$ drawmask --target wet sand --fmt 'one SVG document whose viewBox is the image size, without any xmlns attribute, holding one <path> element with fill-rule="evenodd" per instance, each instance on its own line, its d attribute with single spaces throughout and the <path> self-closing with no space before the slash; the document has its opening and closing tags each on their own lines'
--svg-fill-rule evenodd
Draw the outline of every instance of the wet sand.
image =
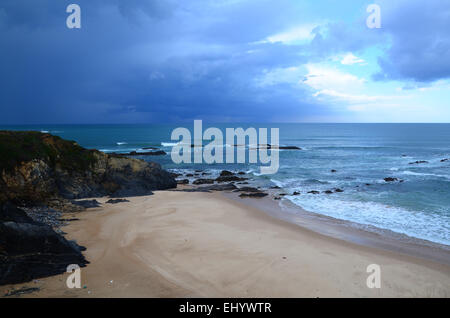
<svg viewBox="0 0 450 318">
<path fill-rule="evenodd" d="M 303 227 L 271 216 L 257 206 L 238 201 L 221 193 L 213 193 L 170 191 L 156 191 L 155 195 L 127 198 L 131 201 L 113 205 L 109 204 L 77 214 L 78 220 L 63 228 L 69 238 L 88 248 L 84 253 L 91 263 L 81 270 L 82 289 L 67 289 L 65 281 L 69 274 L 58 275 L 23 284 L 0 287 L 1 295 L 12 288 L 39 287 L 40 291 L 27 294 L 21 297 L 420 297 L 450 297 L 450 265 L 379 248 L 361 245 L 318 233 Z M 365 283 L 369 274 L 366 270 L 369 264 L 378 264 L 381 268 L 381 289 L 369 289 Z M 99 202 L 104 203 L 107 198 L 100 198 Z"/>
</svg>

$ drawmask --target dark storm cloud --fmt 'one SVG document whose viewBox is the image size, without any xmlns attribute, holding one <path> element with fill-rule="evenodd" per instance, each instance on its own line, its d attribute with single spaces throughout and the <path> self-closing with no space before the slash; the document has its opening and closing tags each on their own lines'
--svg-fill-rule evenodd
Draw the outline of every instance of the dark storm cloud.
<svg viewBox="0 0 450 318">
<path fill-rule="evenodd" d="M 379 58 L 379 64 L 382 70 L 374 78 L 379 79 L 405 79 L 420 82 L 429 82 L 450 77 L 450 1 L 434 0 L 427 1 L 392 1 L 380 3 L 382 11 L 382 21 L 383 28 L 390 36 L 390 46 L 385 57 Z"/>
<path fill-rule="evenodd" d="M 281 28 L 286 21 L 279 17 L 263 27 L 246 20 L 246 15 L 267 20 L 271 13 L 269 1 L 263 1 L 255 9 L 248 6 L 204 6 L 201 1 L 188 3 L 165 1 L 77 1 L 82 9 L 82 30 L 68 30 L 65 25 L 65 7 L 73 1 L 38 1 L 43 5 L 32 5 L 27 1 L 7 1 L 0 4 L 3 20 L 0 28 L 1 66 L 0 84 L 6 92 L 0 96 L 3 123 L 26 122 L 110 122 L 133 121 L 175 121 L 199 118 L 218 120 L 268 121 L 277 118 L 283 120 L 295 114 L 316 115 L 323 111 L 322 107 L 301 100 L 302 90 L 293 91 L 282 87 L 271 87 L 269 92 L 255 85 L 255 78 L 262 74 L 262 69 L 286 66 L 303 61 L 298 49 L 280 45 L 261 45 L 251 54 L 247 52 L 255 47 L 247 42 L 257 40 L 270 32 L 268 28 L 279 22 Z M 280 2 L 282 8 L 286 2 Z"/>
</svg>

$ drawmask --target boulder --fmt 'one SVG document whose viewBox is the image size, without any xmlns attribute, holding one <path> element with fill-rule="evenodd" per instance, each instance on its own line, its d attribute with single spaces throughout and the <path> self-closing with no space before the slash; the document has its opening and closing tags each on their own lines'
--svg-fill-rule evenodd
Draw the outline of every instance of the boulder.
<svg viewBox="0 0 450 318">
<path fill-rule="evenodd" d="M 74 204 L 80 206 L 86 209 L 89 208 L 101 207 L 100 203 L 96 200 L 94 199 L 92 200 L 80 200 L 76 201 L 76 200 L 71 201 L 73 205 Z"/>
<path fill-rule="evenodd" d="M 88 263 L 81 253 L 84 248 L 79 246 L 74 242 L 66 240 L 64 237 L 57 233 L 48 225 L 34 221 L 22 210 L 17 208 L 12 204 L 7 202 L 0 206 L 0 285 L 9 284 L 21 283 L 29 281 L 33 279 L 64 273 L 70 264 L 76 264 L 82 267 Z"/>
<path fill-rule="evenodd" d="M 231 191 L 236 189 L 237 188 L 234 184 L 230 183 L 226 183 L 228 184 L 216 184 L 207 186 L 199 187 L 200 190 L 213 191 Z"/>
<path fill-rule="evenodd" d="M 213 184 L 214 182 L 214 180 L 212 179 L 203 179 L 199 178 L 201 179 L 197 179 L 193 181 L 194 186 L 195 185 L 208 184 Z"/>
<path fill-rule="evenodd" d="M 241 193 L 239 196 L 239 197 L 244 198 L 244 197 L 255 198 L 261 198 L 266 196 L 269 194 L 262 192 L 253 192 L 251 193 Z"/>
<path fill-rule="evenodd" d="M 214 180 L 218 181 L 216 182 L 224 182 L 239 181 L 243 181 L 248 179 L 246 178 L 239 177 L 237 176 L 232 175 L 230 176 L 220 176 Z"/>
<path fill-rule="evenodd" d="M 250 187 L 241 187 L 237 189 L 236 188 L 235 192 L 261 192 L 258 188 Z"/>
<path fill-rule="evenodd" d="M 231 176 L 234 174 L 231 172 L 226 170 L 222 170 L 220 174 L 221 177 L 226 176 Z"/>
<path fill-rule="evenodd" d="M 118 199 L 108 199 L 110 200 L 106 201 L 106 204 L 116 204 L 126 202 L 130 202 L 130 201 L 126 199 L 122 199 L 120 198 Z"/>
<path fill-rule="evenodd" d="M 393 182 L 398 181 L 398 179 L 394 177 L 388 177 L 384 178 L 384 181 L 387 182 Z"/>
</svg>

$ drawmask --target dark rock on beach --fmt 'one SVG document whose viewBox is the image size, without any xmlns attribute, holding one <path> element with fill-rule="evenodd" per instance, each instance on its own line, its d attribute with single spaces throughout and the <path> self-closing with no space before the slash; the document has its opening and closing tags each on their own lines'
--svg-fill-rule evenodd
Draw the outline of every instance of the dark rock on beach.
<svg viewBox="0 0 450 318">
<path fill-rule="evenodd" d="M 331 194 L 334 192 L 331 190 L 327 190 L 323 192 L 326 194 Z"/>
<path fill-rule="evenodd" d="M 336 173 L 338 171 L 334 169 L 331 170 L 332 173 Z"/>
<path fill-rule="evenodd" d="M 9 291 L 4 295 L 5 297 L 18 296 L 28 294 L 39 291 L 41 289 L 38 287 L 28 287 L 24 286 L 18 289 L 14 289 Z"/>
<path fill-rule="evenodd" d="M 81 206 L 87 209 L 88 208 L 92 208 L 101 207 L 100 203 L 96 200 L 94 199 L 92 200 L 79 200 L 77 201 L 73 200 L 72 203 L 73 204 Z"/>
<path fill-rule="evenodd" d="M 313 190 L 311 191 L 307 192 L 310 194 L 320 194 L 320 191 Z"/>
<path fill-rule="evenodd" d="M 336 191 L 334 192 L 341 193 L 345 191 L 339 188 L 337 188 L 333 190 Z"/>
<path fill-rule="evenodd" d="M 198 180 L 194 180 L 193 183 L 194 185 L 209 184 L 213 184 L 214 182 L 214 180 L 212 179 L 196 179 Z"/>
<path fill-rule="evenodd" d="M 32 219 L 22 210 L 7 202 L 0 206 L 0 285 L 20 283 L 29 281 L 35 278 L 45 277 L 58 274 L 65 272 L 68 264 L 78 264 L 81 268 L 88 263 L 80 252 L 85 249 L 79 246 L 75 243 L 67 240 L 62 236 L 54 231 L 51 227 L 45 224 L 37 222 Z"/>
<path fill-rule="evenodd" d="M 450 158 L 447 158 L 440 160 L 440 162 L 445 162 L 450 161 Z"/>
<path fill-rule="evenodd" d="M 191 192 L 202 192 L 221 191 L 231 191 L 236 189 L 237 188 L 234 184 L 230 183 L 226 183 L 228 184 L 214 184 L 196 187 L 184 189 L 178 189 L 174 191 Z"/>
<path fill-rule="evenodd" d="M 189 180 L 187 179 L 180 179 L 182 180 L 177 180 L 177 184 L 189 184 Z"/>
<path fill-rule="evenodd" d="M 130 202 L 130 201 L 126 199 L 122 199 L 120 198 L 118 199 L 108 199 L 110 200 L 106 201 L 106 204 L 116 204 L 126 202 Z"/>
<path fill-rule="evenodd" d="M 388 177 L 384 178 L 384 181 L 387 182 L 393 182 L 398 181 L 398 179 L 394 177 Z"/>
<path fill-rule="evenodd" d="M 251 187 L 241 187 L 237 189 L 236 188 L 235 192 L 260 192 L 262 191 L 257 188 Z"/>
<path fill-rule="evenodd" d="M 237 188 L 234 184 L 230 183 L 226 183 L 228 184 L 217 184 L 206 186 L 205 186 L 198 188 L 202 190 L 213 191 L 231 191 L 236 189 Z"/>
<path fill-rule="evenodd" d="M 214 180 L 218 181 L 216 182 L 224 182 L 239 181 L 243 181 L 248 179 L 246 178 L 239 177 L 237 176 L 232 175 L 230 176 L 220 176 Z"/>
<path fill-rule="evenodd" d="M 266 196 L 269 194 L 262 192 L 252 192 L 250 193 L 242 193 L 238 196 L 242 198 L 248 197 L 251 198 L 261 198 Z"/>
<path fill-rule="evenodd" d="M 294 191 L 292 195 L 300 195 L 301 193 L 297 191 Z"/>
<path fill-rule="evenodd" d="M 220 174 L 221 178 L 223 176 L 231 176 L 234 174 L 231 172 L 226 170 L 222 170 Z"/>
</svg>

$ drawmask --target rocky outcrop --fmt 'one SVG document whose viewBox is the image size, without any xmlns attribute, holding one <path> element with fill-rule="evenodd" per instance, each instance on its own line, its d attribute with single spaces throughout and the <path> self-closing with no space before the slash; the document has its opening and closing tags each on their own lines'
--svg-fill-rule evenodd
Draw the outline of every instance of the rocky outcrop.
<svg viewBox="0 0 450 318">
<path fill-rule="evenodd" d="M 243 181 L 248 179 L 246 178 L 244 178 L 232 175 L 233 176 L 219 176 L 219 177 L 215 179 L 215 181 L 220 182 L 228 182 Z"/>
<path fill-rule="evenodd" d="M 66 271 L 68 265 L 72 264 L 76 264 L 82 267 L 88 263 L 80 252 L 85 249 L 79 246 L 75 243 L 67 240 L 62 236 L 57 233 L 48 225 L 34 221 L 22 210 L 7 202 L 7 203 L 0 205 L 0 285 L 25 282 L 35 278 L 48 276 L 62 273 Z"/>
<path fill-rule="evenodd" d="M 252 187 L 241 187 L 237 189 L 233 192 L 261 192 L 258 188 Z"/>
<path fill-rule="evenodd" d="M 233 173 L 227 170 L 222 170 L 220 174 L 221 178 L 223 176 L 229 176 L 233 175 Z"/>
<path fill-rule="evenodd" d="M 126 202 L 130 202 L 129 200 L 120 198 L 118 199 L 110 199 L 104 203 L 108 204 L 114 204 Z"/>
<path fill-rule="evenodd" d="M 199 178 L 201 179 L 197 179 L 194 181 L 193 182 L 194 185 L 211 184 L 215 183 L 213 179 L 205 179 Z"/>
<path fill-rule="evenodd" d="M 115 196 L 126 196 L 151 194 L 152 190 L 172 188 L 176 187 L 175 179 L 158 164 L 120 156 L 106 154 L 96 150 L 86 150 L 73 141 L 68 141 L 52 135 L 35 132 L 20 132 L 0 131 L 0 202 L 12 201 L 18 203 L 48 203 L 56 198 L 73 199 L 108 195 Z"/>
<path fill-rule="evenodd" d="M 269 194 L 262 192 L 252 192 L 250 193 L 241 193 L 239 196 L 239 197 L 244 198 L 261 198 L 266 196 Z"/>
<path fill-rule="evenodd" d="M 52 135 L 38 132 L 22 132 L 0 131 L 0 284 L 25 282 L 35 278 L 48 276 L 64 272 L 69 264 L 84 266 L 87 262 L 81 253 L 82 248 L 67 240 L 50 226 L 32 219 L 21 209 L 15 206 L 49 206 L 60 211 L 80 211 L 100 205 L 96 200 L 76 200 L 83 198 L 109 195 L 114 197 L 152 194 L 152 190 L 175 188 L 176 182 L 173 176 L 158 164 L 121 156 L 106 154 L 96 150 L 85 149 L 72 141 L 68 141 Z"/>
<path fill-rule="evenodd" d="M 234 173 L 226 170 L 222 170 L 219 177 L 214 180 L 217 182 L 227 182 L 244 181 L 248 179 L 246 178 L 235 176 Z M 239 174 L 241 174 L 240 172 Z"/>
<path fill-rule="evenodd" d="M 418 161 L 408 163 L 411 165 L 414 164 L 421 164 L 428 163 L 428 161 L 422 160 Z"/>
</svg>

